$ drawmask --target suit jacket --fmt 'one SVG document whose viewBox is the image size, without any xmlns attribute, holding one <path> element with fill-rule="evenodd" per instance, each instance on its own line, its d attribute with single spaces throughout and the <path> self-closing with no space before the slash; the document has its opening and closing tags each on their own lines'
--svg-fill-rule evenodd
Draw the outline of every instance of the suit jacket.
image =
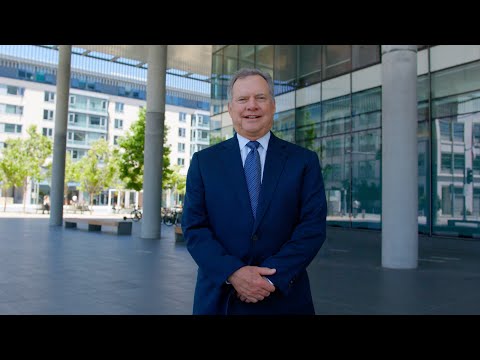
<svg viewBox="0 0 480 360">
<path fill-rule="evenodd" d="M 237 136 L 194 154 L 188 171 L 182 223 L 182 228 L 188 251 L 199 266 L 194 298 L 193 314 L 314 314 L 314 310 L 309 281 L 306 269 L 321 247 L 326 237 L 326 200 L 320 164 L 316 153 L 278 138 L 271 133 L 264 168 L 256 221 L 253 217 Z M 227 278 L 234 272 L 245 265 L 263 266 L 276 269 L 276 273 L 268 277 L 276 287 L 276 291 L 264 300 L 254 303 L 244 303 L 237 298 L 232 285 L 226 283 Z"/>
</svg>

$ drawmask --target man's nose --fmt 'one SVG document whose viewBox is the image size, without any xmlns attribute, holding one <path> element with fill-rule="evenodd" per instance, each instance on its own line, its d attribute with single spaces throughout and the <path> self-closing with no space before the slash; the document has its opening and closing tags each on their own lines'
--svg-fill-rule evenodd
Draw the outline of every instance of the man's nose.
<svg viewBox="0 0 480 360">
<path fill-rule="evenodd" d="M 258 107 L 258 106 L 257 102 L 255 98 L 250 98 L 247 103 L 247 108 L 249 109 Z"/>
</svg>

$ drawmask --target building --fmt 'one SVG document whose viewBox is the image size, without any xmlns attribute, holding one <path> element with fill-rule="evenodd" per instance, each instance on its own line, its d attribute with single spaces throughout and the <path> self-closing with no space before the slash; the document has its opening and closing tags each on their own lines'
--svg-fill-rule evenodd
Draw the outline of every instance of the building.
<svg viewBox="0 0 480 360">
<path fill-rule="evenodd" d="M 103 67 L 95 71 L 72 68 L 68 106 L 67 152 L 74 162 L 86 155 L 91 143 L 100 138 L 107 140 L 111 145 L 116 145 L 118 137 L 122 136 L 138 118 L 139 110 L 146 106 L 146 69 L 136 70 L 144 73 L 144 79 L 134 80 L 126 70 L 124 76 L 101 74 Z M 0 46 L 0 147 L 4 146 L 5 140 L 11 137 L 22 137 L 26 135 L 26 130 L 31 124 L 36 125 L 42 134 L 53 139 L 56 102 L 56 66 L 38 58 L 46 52 L 53 56 L 58 52 L 54 49 L 38 49 L 42 54 L 36 53 L 33 46 L 17 45 L 16 56 L 11 55 L 12 46 Z M 171 148 L 170 164 L 179 166 L 181 175 L 186 175 L 192 154 L 209 145 L 209 96 L 204 92 L 172 87 L 167 88 L 165 115 L 165 123 L 168 127 L 167 144 Z M 113 206 L 114 203 L 123 203 L 126 207 L 141 203 L 141 195 L 135 192 L 108 189 L 94 199 L 96 205 Z M 28 189 L 32 194 L 29 198 L 32 204 L 38 203 L 43 195 L 50 193 L 50 184 L 48 180 L 38 184 L 32 183 Z M 174 206 L 183 201 L 180 195 L 169 190 L 163 192 L 163 205 L 169 207 Z M 79 192 L 75 183 L 69 183 L 67 203 L 74 195 L 82 202 L 87 195 Z M 21 203 L 23 199 L 23 189 L 11 189 L 10 193 L 5 195 L 13 198 L 13 203 Z M 19 56 L 26 52 L 33 52 L 31 58 Z"/>
<path fill-rule="evenodd" d="M 223 45 L 213 47 L 212 60 L 211 138 L 220 140 L 230 137 L 234 134 L 226 105 L 226 88 L 229 76 L 243 66 L 258 67 L 268 71 L 274 79 L 277 107 L 275 118 L 274 131 L 278 136 L 316 151 L 322 163 L 328 204 L 328 225 L 350 229 L 382 229 L 382 169 L 386 165 L 382 163 L 382 98 L 383 94 L 381 45 Z M 476 238 L 480 235 L 480 45 L 418 45 L 416 50 L 417 74 L 417 148 L 418 174 L 411 173 L 418 181 L 418 233 L 430 236 L 445 236 Z"/>
</svg>

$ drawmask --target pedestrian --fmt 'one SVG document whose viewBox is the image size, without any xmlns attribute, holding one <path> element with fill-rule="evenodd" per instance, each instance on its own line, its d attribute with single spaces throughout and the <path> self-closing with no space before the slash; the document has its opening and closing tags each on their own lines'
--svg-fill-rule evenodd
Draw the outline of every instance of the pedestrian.
<svg viewBox="0 0 480 360">
<path fill-rule="evenodd" d="M 43 200 L 43 204 L 42 213 L 43 215 L 46 210 L 48 214 L 50 209 L 50 204 L 49 195 L 44 195 Z"/>
</svg>

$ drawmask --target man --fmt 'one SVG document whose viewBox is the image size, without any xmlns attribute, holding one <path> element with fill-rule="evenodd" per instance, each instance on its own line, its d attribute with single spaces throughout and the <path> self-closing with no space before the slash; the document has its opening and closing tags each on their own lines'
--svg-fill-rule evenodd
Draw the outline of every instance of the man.
<svg viewBox="0 0 480 360">
<path fill-rule="evenodd" d="M 228 108 L 236 133 L 234 137 L 194 154 L 188 172 L 182 226 L 188 250 L 199 267 L 194 299 L 193 314 L 314 314 L 314 308 L 306 269 L 323 244 L 326 234 L 326 202 L 320 165 L 316 153 L 277 138 L 271 131 L 276 106 L 272 79 L 269 74 L 256 69 L 241 69 L 232 77 L 228 90 Z"/>
</svg>

